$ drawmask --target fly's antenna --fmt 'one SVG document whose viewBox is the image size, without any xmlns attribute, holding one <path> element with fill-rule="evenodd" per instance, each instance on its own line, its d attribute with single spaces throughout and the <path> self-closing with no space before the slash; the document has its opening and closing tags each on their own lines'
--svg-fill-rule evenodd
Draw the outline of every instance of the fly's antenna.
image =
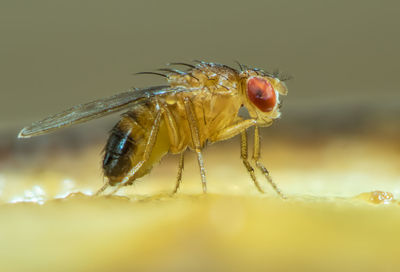
<svg viewBox="0 0 400 272">
<path fill-rule="evenodd" d="M 194 65 L 186 63 L 178 62 L 170 62 L 172 63 L 167 63 L 167 66 L 176 65 L 181 65 L 186 66 L 190 68 L 195 69 L 196 67 Z"/>
<path fill-rule="evenodd" d="M 134 73 L 134 75 L 143 75 L 141 74 L 156 75 L 161 76 L 165 78 L 168 78 L 168 76 L 164 74 L 155 72 L 136 72 L 138 73 Z"/>
<path fill-rule="evenodd" d="M 195 77 L 190 73 L 188 73 L 175 69 L 166 68 L 157 69 L 160 71 L 164 71 L 177 74 L 179 75 L 183 75 L 183 76 L 187 75 L 193 78 L 198 81 L 199 81 L 199 79 Z"/>
</svg>

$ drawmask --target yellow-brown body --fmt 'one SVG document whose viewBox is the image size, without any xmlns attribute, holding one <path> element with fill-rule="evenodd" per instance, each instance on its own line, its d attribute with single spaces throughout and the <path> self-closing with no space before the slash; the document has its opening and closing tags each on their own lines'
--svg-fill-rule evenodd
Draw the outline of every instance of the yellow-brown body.
<svg viewBox="0 0 400 272">
<path fill-rule="evenodd" d="M 130 184 L 136 179 L 148 173 L 155 164 L 167 153 L 178 154 L 184 152 L 188 147 L 195 150 L 203 147 L 208 143 L 227 139 L 242 132 L 234 126 L 244 120 L 237 115 L 241 107 L 245 105 L 250 114 L 254 116 L 254 120 L 259 119 L 258 124 L 256 120 L 252 125 L 269 126 L 273 119 L 279 117 L 279 111 L 278 107 L 273 111 L 269 113 L 268 118 L 258 116 L 257 110 L 252 108 L 244 92 L 244 87 L 248 78 L 260 74 L 255 70 L 238 71 L 226 66 L 207 63 L 201 63 L 186 73 L 169 72 L 167 78 L 171 87 L 183 87 L 193 91 L 174 93 L 168 93 L 150 98 L 133 106 L 131 110 L 124 114 L 119 122 L 113 129 L 105 149 L 105 156 L 103 162 L 104 172 L 111 186 L 119 183 Z M 287 91 L 280 84 L 278 79 L 270 78 L 275 88 L 281 88 L 282 93 Z M 149 150 L 150 137 L 155 137 Z M 198 141 L 194 138 L 193 134 L 198 134 Z M 154 131 L 155 123 L 159 124 Z M 230 132 L 230 127 L 234 128 Z M 193 129 L 198 131 L 194 133 Z"/>
<path fill-rule="evenodd" d="M 27 138 L 45 134 L 71 125 L 85 122 L 123 110 L 127 111 L 113 129 L 106 145 L 103 166 L 104 173 L 108 181 L 96 194 L 100 194 L 110 186 L 117 186 L 113 193 L 122 186 L 132 184 L 134 180 L 143 176 L 167 153 L 180 154 L 177 183 L 174 192 L 178 190 L 181 180 L 184 161 L 183 153 L 188 147 L 196 152 L 200 170 L 203 192 L 207 191 L 206 173 L 201 151 L 207 143 L 225 140 L 239 134 L 241 135 L 241 159 L 258 190 L 264 192 L 256 178 L 253 167 L 248 158 L 247 128 L 254 127 L 254 144 L 252 160 L 256 167 L 261 171 L 278 194 L 283 195 L 272 180 L 267 169 L 260 161 L 260 140 L 258 128 L 271 125 L 274 120 L 280 117 L 280 95 L 287 95 L 287 89 L 282 78 L 276 73 L 269 73 L 259 69 L 253 69 L 239 64 L 240 71 L 220 64 L 197 61 L 196 65 L 184 63 L 173 63 L 169 65 L 182 65 L 190 68 L 185 71 L 168 68 L 158 69 L 168 73 L 144 72 L 138 74 L 156 74 L 167 78 L 169 85 L 138 89 L 132 89 L 109 97 L 78 105 L 33 123 L 20 131 L 18 138 Z M 247 109 L 249 117 L 243 118 L 238 115 L 241 106 Z"/>
<path fill-rule="evenodd" d="M 155 144 L 152 150 L 150 157 L 131 178 L 130 182 L 148 173 L 152 167 L 156 163 L 167 153 L 177 154 L 185 151 L 187 147 L 195 149 L 184 104 L 184 98 L 189 98 L 193 106 L 199 132 L 201 148 L 208 142 L 213 142 L 213 138 L 225 127 L 237 122 L 237 114 L 242 104 L 239 94 L 239 75 L 232 70 L 220 67 L 209 67 L 213 68 L 206 73 L 194 70 L 193 76 L 169 75 L 169 79 L 171 87 L 179 86 L 203 89 L 202 91 L 198 91 L 158 96 L 136 105 L 128 112 L 124 114 L 119 122 L 114 128 L 106 147 L 103 165 L 105 173 L 111 185 L 115 185 L 124 178 L 129 170 L 141 160 L 158 110 L 162 110 L 162 116 Z M 125 141 L 124 148 L 119 148 L 120 141 Z M 113 156 L 111 153 L 121 151 Z M 171 125 L 172 121 L 176 126 Z"/>
</svg>

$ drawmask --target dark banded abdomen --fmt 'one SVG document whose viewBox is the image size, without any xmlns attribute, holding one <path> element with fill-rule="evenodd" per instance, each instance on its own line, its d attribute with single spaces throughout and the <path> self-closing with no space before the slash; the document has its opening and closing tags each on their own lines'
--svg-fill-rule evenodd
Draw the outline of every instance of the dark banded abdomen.
<svg viewBox="0 0 400 272">
<path fill-rule="evenodd" d="M 131 169 L 143 159 L 146 146 L 148 142 L 150 135 L 157 114 L 154 103 L 143 103 L 136 106 L 130 111 L 123 115 L 121 119 L 112 130 L 105 148 L 105 152 L 103 162 L 103 170 L 105 175 L 108 179 L 110 185 L 114 185 L 122 181 L 127 175 Z M 162 121 L 160 127 L 159 134 L 162 133 L 161 137 L 157 137 L 156 143 L 149 159 L 130 180 L 127 184 L 131 184 L 136 179 L 148 173 L 151 169 L 153 164 L 161 158 L 164 154 L 168 152 L 169 146 L 169 140 L 163 131 L 164 125 L 164 121 Z M 161 150 L 159 142 L 163 143 Z M 158 160 L 153 157 L 156 156 Z"/>
<path fill-rule="evenodd" d="M 136 146 L 135 142 L 130 136 L 131 130 L 123 131 L 120 125 L 121 121 L 112 129 L 112 131 L 105 148 L 105 153 L 103 161 L 103 168 L 105 176 L 110 179 L 110 183 L 115 183 L 113 179 L 120 177 L 123 173 L 127 173 L 131 168 L 130 156 L 134 153 Z"/>
</svg>

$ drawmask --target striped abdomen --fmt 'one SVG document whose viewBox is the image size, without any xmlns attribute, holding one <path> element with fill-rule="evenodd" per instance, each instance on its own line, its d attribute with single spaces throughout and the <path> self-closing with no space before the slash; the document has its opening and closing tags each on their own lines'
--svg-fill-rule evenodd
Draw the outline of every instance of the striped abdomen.
<svg viewBox="0 0 400 272">
<path fill-rule="evenodd" d="M 110 185 L 114 185 L 122 181 L 128 174 L 131 169 L 142 160 L 152 127 L 157 114 L 154 103 L 149 102 L 136 105 L 132 110 L 123 115 L 121 120 L 115 126 L 112 130 L 105 148 L 105 153 L 103 161 L 103 168 L 105 176 L 109 179 Z M 161 121 L 158 137 L 150 157 L 139 170 L 130 180 L 127 184 L 131 184 L 135 179 L 141 177 L 150 171 L 154 163 L 158 162 L 168 151 L 169 147 L 169 139 L 167 135 L 166 129 L 163 121 Z"/>
</svg>

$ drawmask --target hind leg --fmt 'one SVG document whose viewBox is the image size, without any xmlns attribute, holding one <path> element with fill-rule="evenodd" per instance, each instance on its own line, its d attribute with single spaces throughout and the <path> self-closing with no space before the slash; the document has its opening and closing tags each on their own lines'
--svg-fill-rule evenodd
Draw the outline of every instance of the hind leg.
<svg viewBox="0 0 400 272">
<path fill-rule="evenodd" d="M 182 174 L 184 167 L 184 153 L 183 151 L 180 155 L 180 159 L 179 162 L 177 178 L 175 187 L 172 193 L 172 194 L 176 194 L 181 184 L 182 180 Z"/>
<path fill-rule="evenodd" d="M 175 147 L 179 146 L 179 135 L 178 130 L 179 130 L 175 119 L 173 115 L 166 104 L 162 105 L 164 119 L 167 126 L 167 127 L 169 138 L 171 145 Z M 181 184 L 182 180 L 182 174 L 184 166 L 184 152 L 183 150 L 180 154 L 179 164 L 178 167 L 178 171 L 175 188 L 172 192 L 172 194 L 176 194 Z"/>
<path fill-rule="evenodd" d="M 139 162 L 136 163 L 135 166 L 130 169 L 126 174 L 121 181 L 117 183 L 115 189 L 109 194 L 111 195 L 117 192 L 121 187 L 129 184 L 133 182 L 135 173 L 137 173 L 143 165 L 149 158 L 151 154 L 156 141 L 160 125 L 161 117 L 161 111 L 159 107 L 149 134 L 146 143 L 144 147 L 144 151 L 142 157 Z M 102 186 L 96 193 L 95 195 L 98 195 L 105 191 L 109 186 L 112 186 L 116 183 L 111 184 L 109 179 L 107 183 Z"/>
<path fill-rule="evenodd" d="M 103 186 L 99 189 L 98 189 L 94 195 L 94 196 L 98 196 L 99 195 L 107 189 L 110 185 L 108 181 L 106 182 L 105 182 Z"/>
<path fill-rule="evenodd" d="M 111 195 L 115 194 L 120 188 L 126 185 L 130 182 L 132 182 L 132 179 L 135 174 L 143 165 L 149 158 L 150 156 L 156 141 L 158 132 L 159 130 L 161 118 L 161 111 L 160 109 L 157 113 L 156 117 L 152 126 L 150 134 L 147 142 L 145 148 L 142 159 L 133 167 L 123 179 L 110 194 Z"/>
</svg>

